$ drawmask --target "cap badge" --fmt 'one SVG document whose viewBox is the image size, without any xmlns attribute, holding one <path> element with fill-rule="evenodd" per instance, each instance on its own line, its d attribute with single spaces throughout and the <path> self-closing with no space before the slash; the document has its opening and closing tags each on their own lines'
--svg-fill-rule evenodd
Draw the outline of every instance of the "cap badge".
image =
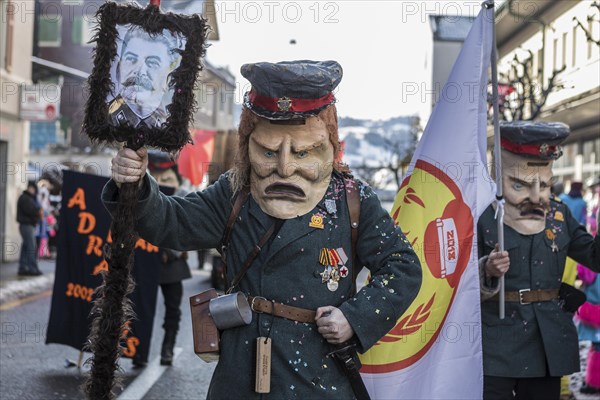
<svg viewBox="0 0 600 400">
<path fill-rule="evenodd" d="M 277 106 L 280 112 L 286 112 L 290 110 L 292 106 L 292 100 L 288 97 L 282 97 L 277 100 Z"/>
<path fill-rule="evenodd" d="M 549 149 L 549 148 L 548 144 L 544 143 L 545 144 L 540 145 L 539 150 L 540 154 L 543 155 L 548 155 Z"/>
</svg>

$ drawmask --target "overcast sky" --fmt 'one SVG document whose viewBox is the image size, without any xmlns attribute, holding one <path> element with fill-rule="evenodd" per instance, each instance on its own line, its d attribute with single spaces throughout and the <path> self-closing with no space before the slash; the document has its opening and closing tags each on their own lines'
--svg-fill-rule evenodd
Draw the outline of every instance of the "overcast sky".
<svg viewBox="0 0 600 400">
<path fill-rule="evenodd" d="M 241 93 L 248 89 L 248 82 L 238 73 L 241 65 L 249 62 L 306 59 L 320 60 L 331 59 L 338 61 L 343 66 L 344 76 L 336 94 L 339 115 L 371 119 L 384 119 L 401 115 L 422 114 L 429 105 L 421 100 L 421 95 L 407 94 L 406 85 L 415 83 L 424 91 L 431 90 L 431 59 L 432 38 L 429 17 L 433 15 L 445 15 L 451 18 L 455 15 L 477 16 L 481 1 L 376 1 L 354 0 L 330 1 L 225 1 L 215 0 L 220 41 L 214 41 L 207 51 L 207 59 L 216 66 L 227 66 L 236 76 L 240 89 L 235 102 L 241 102 Z"/>
</svg>

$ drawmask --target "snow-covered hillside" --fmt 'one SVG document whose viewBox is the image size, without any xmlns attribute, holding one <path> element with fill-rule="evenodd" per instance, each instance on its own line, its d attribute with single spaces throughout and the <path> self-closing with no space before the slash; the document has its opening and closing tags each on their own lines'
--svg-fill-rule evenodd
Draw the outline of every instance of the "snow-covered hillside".
<svg viewBox="0 0 600 400">
<path fill-rule="evenodd" d="M 415 144 L 415 136 L 418 126 L 418 118 L 413 116 L 406 117 L 396 117 L 385 121 L 361 120 L 343 117 L 339 119 L 339 134 L 344 146 L 344 160 L 358 177 L 368 181 L 379 189 L 380 196 L 389 197 L 388 191 L 395 193 L 397 189 L 394 177 L 387 166 L 398 165 L 406 156 L 410 156 Z"/>
</svg>

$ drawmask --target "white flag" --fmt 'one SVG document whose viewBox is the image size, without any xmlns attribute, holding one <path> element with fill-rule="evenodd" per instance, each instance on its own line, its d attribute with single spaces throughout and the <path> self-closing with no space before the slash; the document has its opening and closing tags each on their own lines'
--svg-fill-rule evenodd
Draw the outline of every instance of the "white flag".
<svg viewBox="0 0 600 400">
<path fill-rule="evenodd" d="M 482 397 L 483 378 L 476 222 L 480 215 L 494 198 L 495 186 L 489 175 L 486 163 L 487 86 L 493 38 L 494 10 L 484 7 L 474 22 L 413 157 L 408 175 L 404 180 L 395 201 L 392 215 L 415 248 L 423 267 L 423 283 L 415 300 L 390 332 L 361 357 L 363 379 L 373 399 L 478 399 Z"/>
</svg>

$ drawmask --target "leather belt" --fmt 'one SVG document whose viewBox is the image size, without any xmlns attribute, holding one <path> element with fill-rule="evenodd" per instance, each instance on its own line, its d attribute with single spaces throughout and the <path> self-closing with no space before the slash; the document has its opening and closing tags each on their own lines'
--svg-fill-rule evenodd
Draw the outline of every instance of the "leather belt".
<svg viewBox="0 0 600 400">
<path fill-rule="evenodd" d="M 535 290 L 526 289 L 522 289 L 518 291 L 513 291 L 505 292 L 505 301 L 512 302 L 518 302 L 521 304 L 526 304 L 538 302 L 543 302 L 550 301 L 559 297 L 559 289 Z M 499 297 L 496 293 L 491 299 L 492 300 L 498 301 Z"/>
<path fill-rule="evenodd" d="M 297 307 L 290 306 L 268 300 L 263 297 L 248 296 L 248 301 L 252 310 L 258 313 L 265 313 L 286 319 L 303 323 L 315 323 L 316 311 Z"/>
</svg>

